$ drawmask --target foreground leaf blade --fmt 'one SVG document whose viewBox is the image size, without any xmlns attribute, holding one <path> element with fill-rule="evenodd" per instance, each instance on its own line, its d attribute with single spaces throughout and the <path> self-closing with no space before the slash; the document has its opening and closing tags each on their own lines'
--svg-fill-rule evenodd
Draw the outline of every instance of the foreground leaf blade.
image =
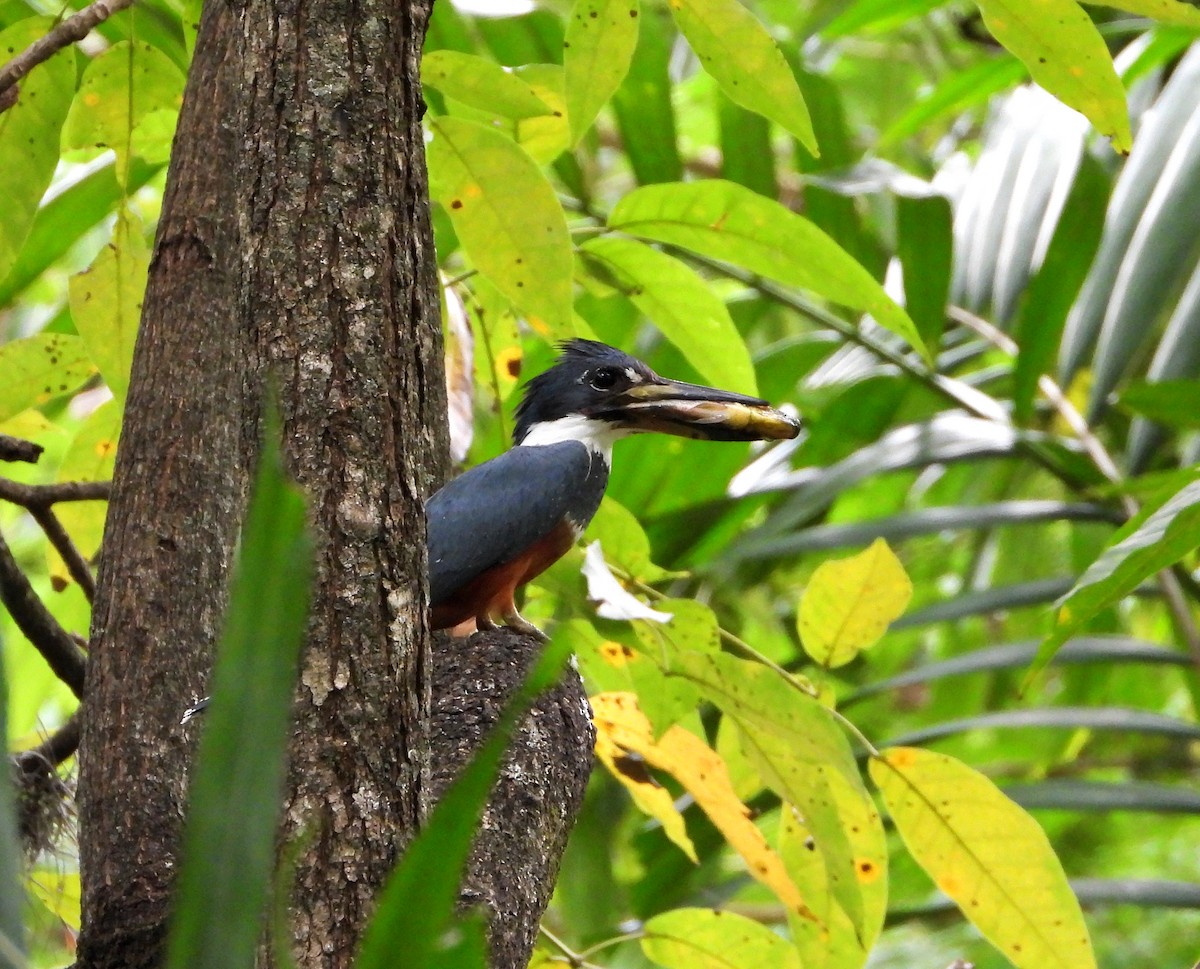
<svg viewBox="0 0 1200 969">
<path fill-rule="evenodd" d="M 619 88 L 628 72 L 638 42 L 639 0 L 577 0 L 568 19 L 564 44 L 565 93 L 572 145 L 577 144 L 591 126 L 600 110 Z"/>
<path fill-rule="evenodd" d="M 817 142 L 808 110 L 796 80 L 787 61 L 763 25 L 737 0 L 671 0 L 670 8 L 680 29 L 708 73 L 712 75 L 730 100 L 778 123 L 790 132 L 814 155 L 818 154 Z"/>
<path fill-rule="evenodd" d="M 1033 79 L 1048 91 L 1086 116 L 1102 134 L 1112 139 L 1115 148 L 1122 153 L 1130 151 L 1132 139 L 1124 89 L 1113 65 L 1103 38 L 1083 9 L 1073 0 L 979 0 L 979 6 L 988 27 L 996 39 L 1027 66 Z"/>
<path fill-rule="evenodd" d="M 299 654 L 307 622 L 313 556 L 303 495 L 285 476 L 274 427 L 267 436 L 246 521 L 223 634 L 213 675 L 213 699 L 206 721 L 192 785 L 174 923 L 169 943 L 167 965 L 172 969 L 230 969 L 253 966 L 262 927 L 261 919 L 275 864 L 275 833 L 284 775 L 289 718 Z"/>
<path fill-rule="evenodd" d="M 918 748 L 891 748 L 869 761 L 870 772 L 910 853 L 969 919 L 1018 969 L 1094 969 L 1096 962 L 1079 906 L 1048 840 L 1039 825 L 983 775 L 948 756 Z"/>
<path fill-rule="evenodd" d="M 731 912 L 684 908 L 662 913 L 646 922 L 641 945 L 647 957 L 667 969 L 801 969 L 798 953 L 784 940 L 763 925 Z"/>
<path fill-rule="evenodd" d="M 874 277 L 816 225 L 776 202 L 735 183 L 718 180 L 645 186 L 626 195 L 613 209 L 608 225 L 631 234 L 672 244 L 715 258 L 789 285 L 812 291 L 836 303 L 870 314 L 883 326 L 904 338 L 928 358 L 928 352 L 912 320 L 886 293 Z"/>
<path fill-rule="evenodd" d="M 902 614 L 912 597 L 912 584 L 898 559 L 883 539 L 877 539 L 865 552 L 846 558 L 824 562 L 816 569 L 801 599 L 798 618 L 798 628 L 804 648 L 817 662 L 828 668 L 844 665 L 880 639 L 891 622 Z"/>
<path fill-rule="evenodd" d="M 428 148 L 432 191 L 449 214 L 456 233 L 475 267 L 496 284 L 497 288 L 521 310 L 534 330 L 545 337 L 564 337 L 572 334 L 572 253 L 565 216 L 550 183 L 525 151 L 504 135 L 477 123 L 446 117 L 431 122 L 434 137 Z"/>
</svg>

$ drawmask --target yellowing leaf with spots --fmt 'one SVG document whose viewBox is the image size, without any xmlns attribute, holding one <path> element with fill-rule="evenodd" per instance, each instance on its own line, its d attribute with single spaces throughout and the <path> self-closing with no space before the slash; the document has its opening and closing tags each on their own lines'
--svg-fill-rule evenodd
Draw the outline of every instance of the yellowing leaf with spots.
<svg viewBox="0 0 1200 969">
<path fill-rule="evenodd" d="M 606 742 L 620 752 L 636 754 L 645 763 L 674 777 L 690 794 L 731 846 L 745 861 L 749 874 L 772 890 L 790 912 L 810 920 L 815 918 L 784 868 L 782 861 L 750 818 L 750 811 L 735 794 L 727 767 L 721 757 L 696 735 L 680 726 L 673 726 L 656 742 L 649 720 L 639 711 L 637 697 L 632 694 L 603 694 L 591 699 L 599 736 L 603 732 Z M 599 738 L 596 753 L 607 764 L 608 749 L 602 754 Z"/>
<path fill-rule="evenodd" d="M 6 420 L 31 407 L 38 406 L 76 389 L 95 372 L 82 339 L 77 336 L 53 333 L 44 333 L 16 340 L 0 346 L 0 370 L 5 376 L 0 382 L 0 420 Z"/>
<path fill-rule="evenodd" d="M 135 153 L 134 130 L 147 115 L 163 109 L 180 108 L 185 76 L 168 57 L 149 43 L 137 41 L 120 41 L 92 60 L 85 70 L 62 132 L 62 149 L 112 148 L 117 156 L 116 176 L 122 184 L 127 176 L 130 157 Z"/>
<path fill-rule="evenodd" d="M 870 761 L 869 770 L 911 855 L 991 943 L 1019 969 L 1094 969 L 1096 963 L 1086 925 L 1060 863 L 1040 826 L 986 777 L 949 756 L 915 748 L 891 748 Z"/>
<path fill-rule="evenodd" d="M 788 919 L 791 935 L 805 969 L 861 969 L 882 928 L 887 904 L 887 870 L 874 864 L 870 859 L 883 849 L 883 833 L 876 814 L 864 824 L 847 817 L 844 826 L 852 846 L 860 860 L 855 870 L 866 910 L 866 932 L 858 932 L 846 912 L 836 901 L 829 890 L 830 875 L 824 856 L 817 848 L 815 839 L 800 810 L 786 803 L 781 806 L 778 849 L 787 870 L 818 916 L 820 923 L 794 918 Z"/>
<path fill-rule="evenodd" d="M 687 833 L 683 818 L 675 807 L 673 797 L 648 771 L 644 760 L 630 756 L 630 749 L 625 744 L 642 736 L 643 724 L 648 729 L 648 723 L 637 707 L 637 696 L 632 693 L 603 693 L 590 698 L 596 732 L 595 754 L 608 770 L 629 792 L 638 808 L 661 823 L 665 834 L 694 862 L 698 862 L 694 846 Z"/>
<path fill-rule="evenodd" d="M 902 565 L 883 539 L 877 539 L 868 549 L 852 557 L 824 562 L 815 571 L 801 599 L 798 616 L 798 630 L 805 650 L 814 660 L 828 669 L 849 663 L 860 651 L 873 646 L 882 636 L 890 623 L 901 615 L 911 599 L 912 585 Z"/>
<path fill-rule="evenodd" d="M 549 164 L 571 146 L 566 101 L 564 68 L 555 64 L 529 64 L 515 69 L 514 74 L 530 86 L 536 95 L 547 104 L 549 111 L 541 116 L 519 120 L 517 124 L 517 142 L 539 164 Z"/>
<path fill-rule="evenodd" d="M 739 0 L 670 0 L 669 6 L 680 29 L 705 69 L 717 82 L 730 100 L 781 125 L 797 138 L 814 155 L 819 154 L 810 116 L 797 82 L 786 59 L 765 28 Z"/>
<path fill-rule="evenodd" d="M 1116 72 L 1104 40 L 1091 19 L 1075 0 L 978 0 L 978 5 L 988 28 L 997 40 L 1024 63 L 1035 81 L 1056 97 L 1088 118 L 1102 134 L 1110 138 L 1118 152 L 1128 152 L 1132 141 L 1124 88 Z"/>
<path fill-rule="evenodd" d="M 110 400 L 95 410 L 80 426 L 64 455 L 56 476 L 58 481 L 108 481 L 112 478 L 122 421 L 122 410 L 119 400 Z M 97 500 L 59 503 L 54 507 L 60 521 L 85 559 L 91 559 L 100 549 L 108 502 Z M 48 546 L 47 553 L 52 582 L 61 588 L 71 581 L 66 566 L 52 546 Z"/>
<path fill-rule="evenodd" d="M 878 323 L 906 340 L 929 360 L 930 355 L 910 317 L 887 294 L 872 274 L 815 224 L 778 203 L 736 183 L 715 179 L 701 181 L 646 185 L 627 194 L 614 206 L 609 219 L 610 227 L 635 235 L 688 249 L 788 285 L 808 290 L 834 302 L 872 315 Z"/>
<path fill-rule="evenodd" d="M 91 356 L 114 395 L 123 399 L 127 391 L 150 259 L 150 250 L 145 241 L 140 220 L 126 207 L 118 213 L 111 240 L 102 248 L 89 268 L 69 280 L 69 298 L 73 321 Z"/>
<path fill-rule="evenodd" d="M 572 144 L 577 144 L 591 125 L 602 107 L 617 90 L 627 73 L 637 44 L 639 7 L 638 0 L 576 0 L 567 21 L 563 54 L 566 99 Z"/>
<path fill-rule="evenodd" d="M 474 267 L 491 281 L 522 312 L 530 326 L 542 337 L 553 339 L 571 336 L 573 255 L 565 217 L 552 186 L 526 152 L 505 135 L 473 122 L 446 117 L 431 122 L 433 138 L 427 149 L 432 191 L 449 215 L 459 240 Z"/>
<path fill-rule="evenodd" d="M 878 897 L 865 894 L 860 874 L 874 875 L 886 871 L 886 846 L 874 803 L 865 788 L 847 740 L 825 707 L 766 667 L 725 655 L 681 654 L 672 659 L 671 673 L 697 685 L 705 698 L 719 707 L 740 728 L 740 746 L 768 786 L 800 810 L 826 866 L 825 890 L 847 914 L 857 933 L 869 938 L 883 918 Z M 823 901 L 804 895 L 818 914 Z"/>
<path fill-rule="evenodd" d="M 765 926 L 735 913 L 693 908 L 681 908 L 656 915 L 644 924 L 641 945 L 646 956 L 665 969 L 801 969 L 801 962 L 795 949 L 784 939 Z"/>
</svg>

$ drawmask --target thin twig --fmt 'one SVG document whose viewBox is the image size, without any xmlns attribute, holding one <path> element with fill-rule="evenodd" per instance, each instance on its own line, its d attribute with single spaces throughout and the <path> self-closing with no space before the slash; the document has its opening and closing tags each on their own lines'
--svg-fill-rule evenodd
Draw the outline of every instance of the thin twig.
<svg viewBox="0 0 1200 969">
<path fill-rule="evenodd" d="M 30 508 L 30 513 L 61 557 L 71 577 L 81 588 L 89 602 L 93 602 L 95 593 L 95 581 L 88 563 L 72 540 L 51 508 L 47 507 Z"/>
<path fill-rule="evenodd" d="M 55 674 L 81 699 L 83 693 L 86 662 L 84 654 L 70 636 L 48 611 L 17 564 L 4 538 L 0 534 L 0 599 L 9 611 L 20 630 L 41 653 Z"/>
<path fill-rule="evenodd" d="M 25 774 L 38 774 L 53 770 L 74 754 L 78 748 L 80 737 L 80 722 L 78 710 L 59 729 L 36 747 L 16 753 L 13 758 L 17 767 Z"/>
<path fill-rule="evenodd" d="M 83 39 L 93 29 L 115 13 L 130 6 L 134 0 L 96 0 L 92 4 L 58 24 L 45 35 L 0 67 L 0 112 L 12 106 L 18 98 L 9 89 L 15 89 L 18 81 L 32 70 L 69 45 Z"/>
<path fill-rule="evenodd" d="M 108 500 L 111 489 L 111 483 L 107 481 L 85 482 L 61 482 L 33 485 L 20 483 L 0 477 L 0 499 L 19 505 L 31 511 L 40 508 L 47 508 L 55 503 L 62 502 L 93 500 Z"/>
<path fill-rule="evenodd" d="M 39 459 L 44 449 L 43 447 L 30 441 L 4 434 L 0 434 L 0 461 L 11 462 L 36 463 Z M 0 111 L 4 110 L 3 103 L 4 97 L 0 94 Z"/>
</svg>

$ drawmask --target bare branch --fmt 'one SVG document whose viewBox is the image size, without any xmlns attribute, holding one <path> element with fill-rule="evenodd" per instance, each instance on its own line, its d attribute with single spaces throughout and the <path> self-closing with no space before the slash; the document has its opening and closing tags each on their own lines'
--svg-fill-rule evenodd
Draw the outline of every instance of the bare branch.
<svg viewBox="0 0 1200 969">
<path fill-rule="evenodd" d="M 64 48 L 84 38 L 91 30 L 117 12 L 131 5 L 134 0 L 97 0 L 86 8 L 56 25 L 48 33 L 5 64 L 0 70 L 0 113 L 16 103 L 17 97 L 10 89 L 14 89 L 18 81 L 36 67 Z"/>
<path fill-rule="evenodd" d="M 13 462 L 36 463 L 44 449 L 35 443 L 0 433 L 0 461 Z M 0 93 L 0 113 L 8 106 L 4 103 L 5 97 Z"/>
<path fill-rule="evenodd" d="M 47 610 L 18 566 L 4 538 L 0 534 L 0 599 L 9 611 L 20 630 L 41 653 L 56 675 L 80 698 L 83 692 L 86 663 L 85 655 L 70 636 Z"/>
<path fill-rule="evenodd" d="M 36 747 L 25 750 L 13 755 L 13 759 L 18 769 L 24 774 L 39 774 L 52 771 L 74 754 L 78 747 L 80 736 L 80 723 L 77 711 L 53 734 Z"/>
<path fill-rule="evenodd" d="M 93 500 L 108 500 L 110 493 L 110 482 L 63 482 L 35 485 L 24 484 L 0 477 L 0 499 L 22 506 L 31 511 L 47 507 L 59 502 Z"/>
<path fill-rule="evenodd" d="M 94 602 L 95 580 L 88 563 L 80 552 L 51 508 L 42 507 L 30 509 L 31 514 L 40 526 L 62 559 L 72 579 L 79 584 L 89 602 Z"/>
</svg>

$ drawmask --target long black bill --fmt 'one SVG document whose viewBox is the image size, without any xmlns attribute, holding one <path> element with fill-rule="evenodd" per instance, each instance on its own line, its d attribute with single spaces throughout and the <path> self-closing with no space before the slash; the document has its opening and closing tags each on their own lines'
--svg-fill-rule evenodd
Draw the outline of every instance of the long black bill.
<svg viewBox="0 0 1200 969">
<path fill-rule="evenodd" d="M 764 400 L 704 386 L 659 378 L 656 382 L 636 385 L 620 396 L 604 416 L 611 420 L 615 418 L 624 426 L 635 431 L 652 431 L 690 438 L 720 441 L 747 441 L 796 438 L 800 429 L 799 421 L 772 407 Z"/>
</svg>

